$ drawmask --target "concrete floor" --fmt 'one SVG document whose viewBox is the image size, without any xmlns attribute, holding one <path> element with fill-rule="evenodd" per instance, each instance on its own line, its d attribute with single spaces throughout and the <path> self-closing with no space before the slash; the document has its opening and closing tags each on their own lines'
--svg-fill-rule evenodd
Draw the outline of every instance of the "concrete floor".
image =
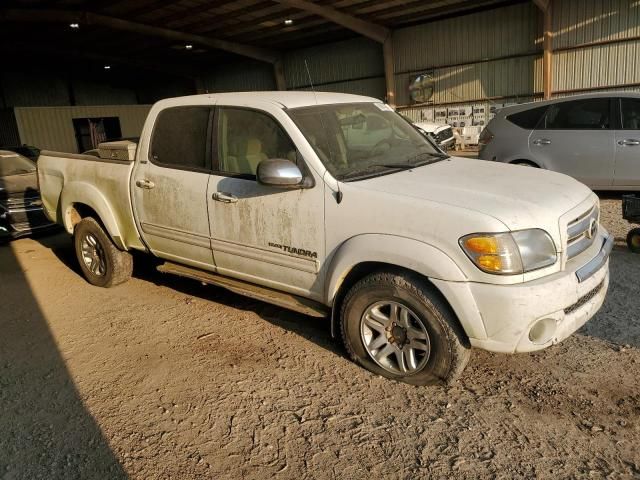
<svg viewBox="0 0 640 480">
<path fill-rule="evenodd" d="M 541 353 L 508 356 L 476 351 L 462 379 L 451 388 L 417 388 L 376 377 L 351 363 L 330 336 L 328 321 L 307 317 L 191 281 L 157 273 L 144 258 L 137 258 L 134 279 L 114 289 L 91 287 L 80 275 L 70 239 L 66 235 L 20 240 L 0 249 L 0 283 L 3 293 L 0 330 L 0 479 L 210 478 L 361 479 L 382 478 L 638 478 L 640 474 L 640 333 L 639 256 L 628 253 L 621 244 L 628 225 L 619 222 L 619 199 L 604 202 L 603 213 L 619 240 L 612 257 L 611 289 L 604 308 L 580 333 Z"/>
</svg>

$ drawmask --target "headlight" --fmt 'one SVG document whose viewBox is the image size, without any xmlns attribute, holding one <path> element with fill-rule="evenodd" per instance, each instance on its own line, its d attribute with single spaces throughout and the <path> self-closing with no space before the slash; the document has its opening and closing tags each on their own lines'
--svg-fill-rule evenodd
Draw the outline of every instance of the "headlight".
<svg viewBox="0 0 640 480">
<path fill-rule="evenodd" d="M 461 238 L 459 243 L 463 250 L 476 266 L 486 273 L 508 275 L 525 273 L 552 265 L 556 262 L 557 256 L 554 243 L 548 233 L 540 229 L 532 229 L 506 233 L 481 233 L 468 235 Z"/>
</svg>

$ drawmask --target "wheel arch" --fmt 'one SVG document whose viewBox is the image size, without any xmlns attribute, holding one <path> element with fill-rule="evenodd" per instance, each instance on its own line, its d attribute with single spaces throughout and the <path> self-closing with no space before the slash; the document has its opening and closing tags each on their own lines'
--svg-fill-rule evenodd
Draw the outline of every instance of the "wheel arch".
<svg viewBox="0 0 640 480">
<path fill-rule="evenodd" d="M 440 289 L 432 282 L 431 278 L 460 282 L 467 280 L 466 276 L 450 257 L 434 246 L 412 239 L 388 235 L 366 234 L 351 238 L 342 245 L 333 257 L 327 276 L 326 287 L 327 303 L 331 308 L 331 333 L 335 334 L 341 303 L 349 289 L 358 281 L 371 273 L 379 271 L 393 271 L 409 273 L 415 275 L 433 287 L 455 313 L 451 303 Z M 456 314 L 463 332 L 467 331 Z"/>
<path fill-rule="evenodd" d="M 82 182 L 72 182 L 65 186 L 63 191 L 60 205 L 64 227 L 69 234 L 73 234 L 75 226 L 84 218 L 91 216 L 101 223 L 106 231 L 118 248 L 126 250 L 115 214 L 104 196 L 95 186 Z"/>
<path fill-rule="evenodd" d="M 516 159 L 511 160 L 510 159 L 509 164 L 527 164 L 533 167 L 538 168 L 543 168 L 541 165 L 536 162 L 529 159 L 520 158 L 516 158 Z"/>
</svg>

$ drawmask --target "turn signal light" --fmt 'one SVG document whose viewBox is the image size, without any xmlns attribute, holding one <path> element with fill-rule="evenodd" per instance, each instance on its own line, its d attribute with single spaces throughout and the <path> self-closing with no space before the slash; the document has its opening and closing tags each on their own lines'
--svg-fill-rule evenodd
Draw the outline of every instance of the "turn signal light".
<svg viewBox="0 0 640 480">
<path fill-rule="evenodd" d="M 501 272 L 503 269 L 503 263 L 501 257 L 496 255 L 480 255 L 476 260 L 479 266 L 486 271 L 491 272 Z"/>
<path fill-rule="evenodd" d="M 498 253 L 498 243 L 495 237 L 484 236 L 478 236 L 467 238 L 464 242 L 465 246 L 467 250 L 480 254 L 492 254 L 494 255 Z"/>
</svg>

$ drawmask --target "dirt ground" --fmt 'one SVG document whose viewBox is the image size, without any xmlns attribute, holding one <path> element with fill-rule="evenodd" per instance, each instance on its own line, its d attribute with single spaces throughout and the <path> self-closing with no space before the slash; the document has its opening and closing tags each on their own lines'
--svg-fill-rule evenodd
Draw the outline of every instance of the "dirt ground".
<svg viewBox="0 0 640 480">
<path fill-rule="evenodd" d="M 620 200 L 612 197 L 602 202 L 604 224 L 619 238 L 611 260 L 611 289 L 604 308 L 577 335 L 541 353 L 508 356 L 476 351 L 461 381 L 451 388 L 417 388 L 373 376 L 347 360 L 342 349 L 331 340 L 328 321 L 310 318 L 193 282 L 156 273 L 147 262 L 138 262 L 133 280 L 109 291 L 91 286 L 80 277 L 69 237 L 63 234 L 45 238 L 20 240 L 0 249 L 0 479 L 211 478 L 353 479 L 362 478 L 640 478 L 640 255 L 629 254 L 622 245 L 629 226 L 620 219 Z"/>
</svg>

